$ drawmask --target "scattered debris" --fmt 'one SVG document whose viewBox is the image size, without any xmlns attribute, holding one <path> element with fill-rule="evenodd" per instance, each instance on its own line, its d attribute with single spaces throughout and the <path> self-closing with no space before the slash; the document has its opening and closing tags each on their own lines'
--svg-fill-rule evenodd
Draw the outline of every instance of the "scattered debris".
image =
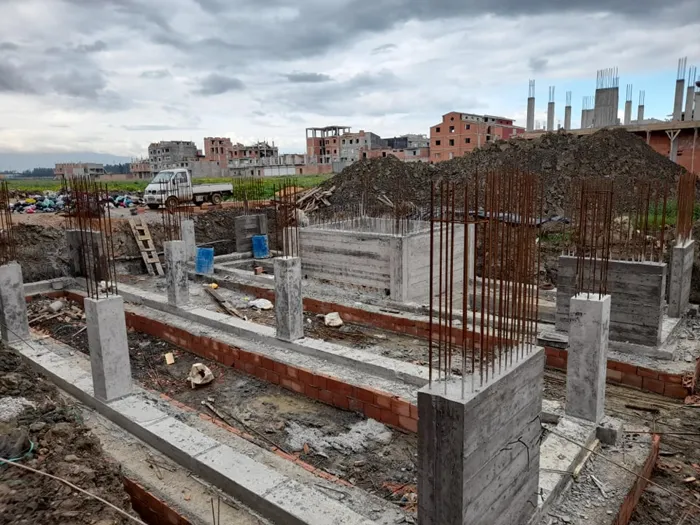
<svg viewBox="0 0 700 525">
<path fill-rule="evenodd" d="M 165 354 L 165 360 L 167 365 L 171 365 L 174 364 L 175 360 L 174 356 L 172 352 L 169 352 Z"/>
<path fill-rule="evenodd" d="M 293 451 L 303 451 L 306 445 L 319 452 L 325 452 L 331 448 L 342 453 L 351 452 L 363 452 L 372 441 L 385 444 L 390 442 L 392 438 L 392 433 L 386 426 L 372 419 L 368 419 L 352 425 L 346 433 L 335 436 L 327 436 L 322 429 L 305 427 L 293 421 L 289 422 L 286 429 L 288 436 L 288 443 Z"/>
<path fill-rule="evenodd" d="M 11 397 L 0 397 L 0 422 L 7 422 L 12 420 L 22 413 L 28 407 L 35 407 L 34 403 L 23 397 Z"/>
<path fill-rule="evenodd" d="M 48 307 L 51 312 L 56 313 L 63 309 L 64 305 L 63 301 L 58 300 L 53 302 Z"/>
<path fill-rule="evenodd" d="M 259 298 L 249 302 L 249 307 L 259 310 L 269 310 L 273 309 L 273 302 L 263 298 Z"/>
<path fill-rule="evenodd" d="M 343 325 L 343 321 L 338 312 L 332 312 L 324 315 L 324 322 L 326 326 L 333 327 L 339 327 Z"/>
<path fill-rule="evenodd" d="M 231 315 L 235 316 L 243 320 L 248 320 L 247 317 L 242 314 L 227 300 L 218 292 L 210 286 L 205 289 L 217 302 L 221 308 Z"/>
<path fill-rule="evenodd" d="M 192 365 L 189 375 L 187 379 L 191 384 L 191 386 L 194 390 L 197 386 L 202 386 L 208 384 L 214 380 L 214 376 L 210 369 L 205 365 L 201 363 L 196 363 Z"/>
</svg>

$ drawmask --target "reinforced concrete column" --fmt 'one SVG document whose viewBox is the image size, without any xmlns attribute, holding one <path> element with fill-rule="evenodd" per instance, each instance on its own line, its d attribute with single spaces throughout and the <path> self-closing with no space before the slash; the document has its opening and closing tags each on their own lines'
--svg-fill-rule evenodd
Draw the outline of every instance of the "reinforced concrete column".
<svg viewBox="0 0 700 525">
<path fill-rule="evenodd" d="M 700 121 L 700 90 L 699 90 L 695 92 L 694 97 L 694 113 L 693 120 L 698 121 Z"/>
<path fill-rule="evenodd" d="M 693 120 L 693 111 L 695 90 L 695 86 L 691 84 L 687 87 L 686 96 L 686 101 L 684 115 L 684 120 L 687 121 Z M 698 111 L 697 106 L 695 111 Z"/>
<path fill-rule="evenodd" d="M 555 107 L 555 103 L 553 102 L 549 102 L 548 104 L 547 117 L 547 131 L 554 131 L 554 125 Z"/>
<path fill-rule="evenodd" d="M 565 106 L 564 128 L 564 129 L 568 131 L 571 130 L 572 106 L 568 105 L 569 106 Z"/>
<path fill-rule="evenodd" d="M 534 131 L 535 111 L 535 97 L 529 97 L 527 101 L 526 127 L 526 131 Z"/>
<path fill-rule="evenodd" d="M 164 243 L 165 260 L 167 267 L 166 279 L 168 303 L 175 306 L 185 306 L 189 301 L 189 284 L 187 272 L 187 256 L 186 245 L 184 241 L 169 241 Z"/>
<path fill-rule="evenodd" d="M 685 89 L 685 79 L 683 78 L 677 80 L 675 88 L 674 105 L 672 120 L 676 121 L 680 121 L 682 117 L 683 105 L 683 101 Z"/>
<path fill-rule="evenodd" d="M 624 116 L 624 125 L 628 125 L 631 123 L 632 107 L 632 101 L 628 99 L 625 103 Z"/>
<path fill-rule="evenodd" d="M 432 383 L 418 392 L 418 522 L 422 525 L 507 525 L 523 523 L 535 512 L 538 503 L 540 451 L 539 443 L 544 364 L 544 350 L 539 348 L 507 371 L 498 372 L 485 384 L 471 391 L 471 380 L 467 379 L 464 395 L 460 379 Z"/>
<path fill-rule="evenodd" d="M 668 313 L 668 317 L 678 318 L 682 317 L 689 305 L 689 300 L 694 257 L 694 241 L 690 240 L 680 246 L 675 246 L 672 251 L 669 288 Z"/>
<path fill-rule="evenodd" d="M 297 257 L 290 257 L 286 256 L 274 258 L 275 303 L 276 325 L 276 337 L 284 341 L 294 341 L 304 337 L 301 259 Z"/>
<path fill-rule="evenodd" d="M 644 119 L 645 110 L 645 106 L 641 104 L 638 107 L 637 116 L 637 120 L 638 124 L 642 123 Z"/>
<path fill-rule="evenodd" d="M 2 325 L 0 329 L 3 343 L 11 343 L 29 339 L 29 328 L 21 265 L 14 261 L 0 266 L 0 321 Z"/>
<path fill-rule="evenodd" d="M 187 262 L 194 262 L 196 257 L 195 225 L 193 220 L 188 219 L 181 222 L 181 239 L 185 244 L 185 249 L 187 256 Z"/>
<path fill-rule="evenodd" d="M 102 299 L 85 298 L 84 302 L 94 393 L 96 398 L 106 402 L 131 394 L 132 385 L 129 352 L 123 300 L 121 296 L 112 296 Z"/>
<path fill-rule="evenodd" d="M 610 310 L 611 300 L 610 295 L 600 296 L 596 294 L 581 293 L 571 298 L 570 307 L 569 342 L 567 372 L 567 395 L 565 411 L 567 415 L 596 423 L 600 422 L 604 415 L 605 388 L 610 319 Z"/>
</svg>

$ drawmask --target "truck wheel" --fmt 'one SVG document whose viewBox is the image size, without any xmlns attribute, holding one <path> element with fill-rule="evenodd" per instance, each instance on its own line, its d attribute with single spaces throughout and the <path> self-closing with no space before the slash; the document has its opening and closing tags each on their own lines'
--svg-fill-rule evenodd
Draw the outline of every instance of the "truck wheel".
<svg viewBox="0 0 700 525">
<path fill-rule="evenodd" d="M 211 195 L 211 203 L 215 205 L 221 204 L 222 200 L 222 197 L 220 193 L 215 193 Z"/>
<path fill-rule="evenodd" d="M 160 205 L 158 204 L 148 204 L 148 207 L 153 210 L 157 210 L 158 209 Z"/>
<path fill-rule="evenodd" d="M 177 207 L 178 207 L 178 198 L 174 196 L 170 196 L 166 201 L 165 204 L 166 209 L 171 213 L 175 212 Z"/>
</svg>

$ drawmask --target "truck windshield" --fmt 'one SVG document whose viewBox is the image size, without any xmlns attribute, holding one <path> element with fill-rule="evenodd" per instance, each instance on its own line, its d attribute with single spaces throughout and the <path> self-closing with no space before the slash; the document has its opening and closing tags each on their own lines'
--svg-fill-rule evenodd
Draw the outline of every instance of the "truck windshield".
<svg viewBox="0 0 700 525">
<path fill-rule="evenodd" d="M 151 182 L 154 183 L 163 183 L 169 181 L 173 177 L 174 173 L 175 172 L 169 171 L 162 171 L 157 174 Z"/>
</svg>

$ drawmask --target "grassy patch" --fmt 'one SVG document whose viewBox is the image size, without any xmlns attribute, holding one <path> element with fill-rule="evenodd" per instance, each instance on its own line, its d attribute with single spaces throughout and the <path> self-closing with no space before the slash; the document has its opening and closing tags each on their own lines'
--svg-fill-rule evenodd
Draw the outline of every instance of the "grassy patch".
<svg viewBox="0 0 700 525">
<path fill-rule="evenodd" d="M 60 181 L 51 179 L 45 179 L 16 179 L 8 180 L 9 189 L 22 192 L 31 193 L 40 193 L 44 191 L 58 191 L 61 186 Z M 117 192 L 131 193 L 142 192 L 150 181 L 144 180 L 131 180 L 129 181 L 108 181 L 106 183 L 110 191 Z M 297 185 L 305 188 L 317 186 L 332 176 L 333 175 L 316 175 L 300 176 L 293 178 Z M 282 178 L 272 177 L 264 178 L 264 186 L 265 198 L 272 196 L 273 190 L 273 184 L 281 182 Z M 216 183 L 223 183 L 230 182 L 230 179 L 220 178 L 201 178 L 194 180 L 195 184 Z"/>
</svg>

